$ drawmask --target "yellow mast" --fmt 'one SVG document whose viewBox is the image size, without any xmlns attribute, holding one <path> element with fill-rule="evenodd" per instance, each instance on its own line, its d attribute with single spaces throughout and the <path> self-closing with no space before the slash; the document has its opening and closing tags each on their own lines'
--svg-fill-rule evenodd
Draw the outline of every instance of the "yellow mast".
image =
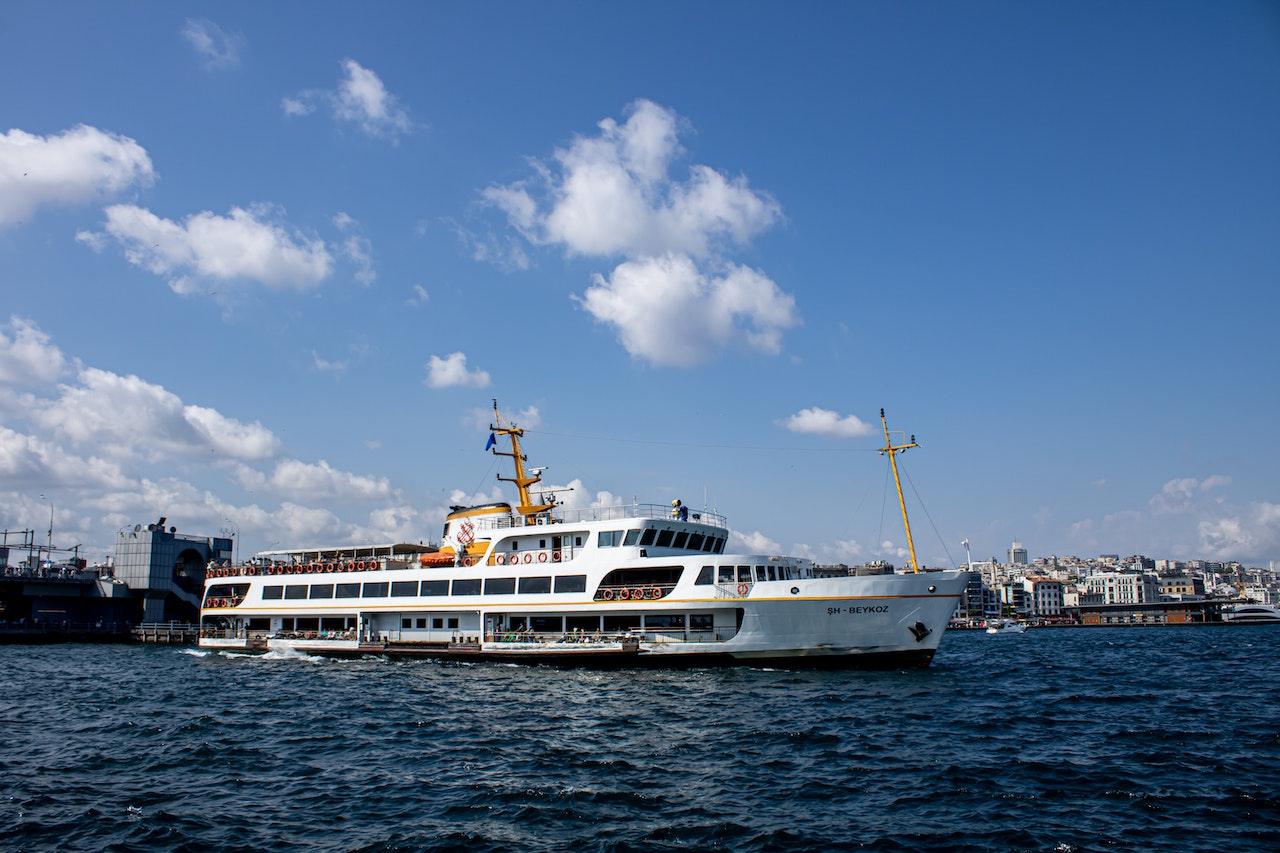
<svg viewBox="0 0 1280 853">
<path fill-rule="evenodd" d="M 907 512 L 896 461 L 896 454 L 918 446 L 913 434 L 908 443 L 901 445 L 893 445 L 890 439 L 890 435 L 885 417 L 885 409 L 881 408 L 880 415 L 886 443 L 881 453 L 888 453 L 892 468 L 910 553 L 912 571 L 918 573 L 919 569 Z"/>
<path fill-rule="evenodd" d="M 530 519 L 538 514 L 552 509 L 556 504 L 550 503 L 535 505 L 530 502 L 529 486 L 540 482 L 540 474 L 536 473 L 532 476 L 527 476 L 524 465 L 528 458 L 522 454 L 519 440 L 525 431 L 504 420 L 499 413 L 496 398 L 493 401 L 494 422 L 490 426 L 491 432 L 509 437 L 512 449 L 510 453 L 498 450 L 496 443 L 492 450 L 492 454 L 512 457 L 517 475 L 512 479 L 497 475 L 497 480 L 515 483 L 519 496 L 519 505 L 515 508 L 519 514 L 525 517 L 526 524 L 530 523 Z"/>
</svg>

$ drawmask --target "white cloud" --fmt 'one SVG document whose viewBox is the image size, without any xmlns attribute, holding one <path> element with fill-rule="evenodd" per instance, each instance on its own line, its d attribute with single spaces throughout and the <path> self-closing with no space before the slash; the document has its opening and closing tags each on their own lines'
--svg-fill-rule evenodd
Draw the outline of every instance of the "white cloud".
<svg viewBox="0 0 1280 853">
<path fill-rule="evenodd" d="M 348 362 L 344 361 L 329 361 L 321 357 L 316 351 L 312 350 L 311 353 L 315 367 L 321 372 L 330 373 L 337 377 L 343 376 L 348 367 Z"/>
<path fill-rule="evenodd" d="M 272 210 L 260 205 L 247 210 L 237 207 L 224 217 L 206 211 L 188 216 L 182 223 L 160 218 L 148 210 L 131 205 L 117 204 L 106 208 L 105 232 L 121 245 L 128 261 L 157 275 L 170 276 L 169 284 L 176 293 L 187 294 L 214 289 L 219 282 L 254 281 L 271 288 L 311 289 L 330 276 L 334 261 L 323 240 L 305 237 L 296 230 L 268 220 Z M 103 244 L 102 235 L 82 232 L 76 238 L 97 249 Z"/>
<path fill-rule="evenodd" d="M 490 376 L 486 371 L 478 370 L 467 371 L 466 356 L 461 352 L 455 352 L 442 359 L 432 354 L 427 365 L 427 378 L 423 381 L 431 388 L 458 387 L 469 387 L 482 388 L 490 385 Z"/>
<path fill-rule="evenodd" d="M 666 256 L 626 262 L 616 268 L 609 280 L 599 275 L 578 302 L 595 318 L 614 328 L 624 348 L 632 355 L 662 366 L 692 365 L 711 360 L 720 349 L 735 348 L 777 353 L 782 331 L 799 323 L 792 296 L 781 291 L 774 282 L 756 270 L 730 265 L 721 276 L 705 276 L 685 254 Z"/>
<path fill-rule="evenodd" d="M 66 361 L 60 349 L 50 343 L 50 337 L 29 321 L 15 315 L 10 318 L 7 335 L 4 327 L 0 327 L 0 383 L 18 386 L 38 385 L 54 381 L 63 373 Z"/>
<path fill-rule="evenodd" d="M 359 224 L 346 213 L 341 212 L 334 217 L 334 225 L 342 232 L 354 232 L 347 234 L 340 245 L 340 253 L 358 267 L 354 277 L 361 285 L 370 286 L 377 277 L 373 267 L 373 254 L 371 241 L 361 233 Z"/>
<path fill-rule="evenodd" d="M 84 368 L 79 372 L 77 385 L 61 386 L 58 399 L 43 402 L 32 414 L 37 423 L 76 444 L 101 447 L 114 456 L 138 456 L 155 460 L 165 455 L 215 455 L 246 460 L 267 458 L 276 452 L 278 441 L 270 431 L 258 424 L 244 424 L 203 407 L 184 405 L 178 397 L 162 387 L 133 376 L 123 376 L 94 368 Z"/>
<path fill-rule="evenodd" d="M 412 290 L 414 295 L 406 300 L 406 304 L 414 307 L 425 305 L 430 299 L 428 291 L 419 284 L 414 284 Z"/>
<path fill-rule="evenodd" d="M 336 90 L 310 90 L 282 99 L 282 111 L 289 117 L 305 115 L 313 112 L 319 103 L 329 104 L 336 119 L 356 124 L 366 135 L 398 141 L 399 136 L 411 132 L 413 126 L 407 112 L 387 89 L 377 74 L 350 58 L 342 61 L 344 76 L 339 82 Z"/>
<path fill-rule="evenodd" d="M 841 416 L 836 412 L 816 407 L 802 410 L 786 419 L 782 425 L 792 432 L 820 435 L 835 438 L 849 438 L 869 435 L 874 432 L 873 427 L 853 415 Z"/>
<path fill-rule="evenodd" d="M 578 301 L 590 314 L 611 327 L 630 354 L 658 365 L 671 366 L 708 361 L 723 349 L 733 347 L 777 354 L 781 347 L 781 332 L 799 323 L 794 297 L 782 291 L 765 273 L 727 261 L 726 252 L 746 244 L 781 219 L 781 207 L 770 197 L 751 188 L 745 177 L 729 177 L 705 164 L 690 165 L 687 180 L 671 178 L 673 163 L 683 152 L 678 136 L 683 123 L 674 112 L 644 99 L 630 105 L 625 123 L 604 119 L 596 136 L 575 138 L 568 147 L 556 151 L 550 163 L 535 162 L 533 179 L 483 190 L 482 199 L 505 214 L 510 227 L 533 245 L 562 247 L 567 254 L 624 258 L 608 277 L 599 274 Z M 510 269 L 527 267 L 527 257 L 493 237 L 482 239 L 460 229 L 461 237 L 474 246 L 473 256 Z"/>
<path fill-rule="evenodd" d="M 211 21 L 204 19 L 187 19 L 181 33 L 182 37 L 191 45 L 200 56 L 206 70 L 217 71 L 232 69 L 240 66 L 240 52 L 245 42 L 243 35 L 236 33 L 228 33 Z"/>
<path fill-rule="evenodd" d="M 356 501 L 386 499 L 393 495 L 388 479 L 363 476 L 334 469 L 324 460 L 312 464 L 294 459 L 286 459 L 279 462 L 263 484 L 272 491 L 285 495 L 304 495 L 311 500 L 319 499 Z"/>
<path fill-rule="evenodd" d="M 80 124 L 56 136 L 36 136 L 15 128 L 0 136 L 0 227 L 17 224 L 28 219 L 39 206 L 52 204 L 75 205 L 93 202 L 115 195 L 130 187 L 146 187 L 154 181 L 155 173 L 147 152 L 132 139 Z"/>
<path fill-rule="evenodd" d="M 782 551 L 780 544 L 759 532 L 750 532 L 730 531 L 728 551 L 736 552 L 742 552 L 754 554 L 778 554 Z"/>
</svg>

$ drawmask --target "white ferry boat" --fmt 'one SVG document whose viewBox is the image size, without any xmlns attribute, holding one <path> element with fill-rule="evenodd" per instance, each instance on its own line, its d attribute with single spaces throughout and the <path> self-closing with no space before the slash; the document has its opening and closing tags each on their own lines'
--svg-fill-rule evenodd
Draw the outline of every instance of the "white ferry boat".
<svg viewBox="0 0 1280 853">
<path fill-rule="evenodd" d="M 266 552 L 246 566 L 209 567 L 201 609 L 201 648 L 258 651 L 289 649 L 328 656 L 379 655 L 597 666 L 681 666 L 742 665 L 819 668 L 893 668 L 929 665 L 968 580 L 968 571 L 919 571 L 898 476 L 896 454 L 917 446 L 914 440 L 894 445 L 881 411 L 886 453 L 893 469 L 912 559 L 904 574 L 832 577 L 806 558 L 726 552 L 729 535 L 726 519 L 715 512 L 690 510 L 678 501 L 565 511 L 553 498 L 534 503 L 531 488 L 540 482 L 540 469 L 526 468 L 521 429 L 500 417 L 495 400 L 490 448 L 514 462 L 515 477 L 497 477 L 514 485 L 519 502 L 450 507 L 437 551 L 410 544 Z"/>
</svg>

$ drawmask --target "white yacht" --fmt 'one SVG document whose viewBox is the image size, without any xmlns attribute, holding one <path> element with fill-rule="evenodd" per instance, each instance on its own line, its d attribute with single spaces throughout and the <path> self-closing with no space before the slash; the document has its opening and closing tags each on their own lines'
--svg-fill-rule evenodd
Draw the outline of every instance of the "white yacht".
<svg viewBox="0 0 1280 853">
<path fill-rule="evenodd" d="M 567 511 L 552 498 L 534 502 L 530 488 L 540 482 L 540 469 L 526 469 L 521 429 L 500 417 L 495 400 L 490 447 L 514 462 L 514 477 L 497 477 L 514 485 L 518 502 L 450 507 L 438 549 L 390 545 L 266 552 L 246 566 L 209 567 L 201 615 L 201 648 L 258 651 L 288 649 L 331 656 L 368 654 L 598 666 L 680 666 L 737 665 L 837 668 L 924 667 L 931 662 L 967 582 L 969 572 L 919 570 L 898 478 L 896 454 L 917 446 L 914 440 L 893 445 L 882 410 L 881 419 L 910 547 L 911 563 L 902 574 L 826 577 L 808 558 L 727 552 L 727 519 L 714 512 L 673 505 L 636 504 Z"/>
<path fill-rule="evenodd" d="M 1234 623 L 1280 623 L 1280 607 L 1249 603 L 1239 603 L 1223 608 L 1223 621 Z"/>
</svg>

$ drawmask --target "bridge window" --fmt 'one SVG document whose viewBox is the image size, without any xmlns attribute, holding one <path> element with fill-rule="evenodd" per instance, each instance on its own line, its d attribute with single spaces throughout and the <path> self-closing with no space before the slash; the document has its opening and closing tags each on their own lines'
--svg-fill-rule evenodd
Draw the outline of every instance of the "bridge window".
<svg viewBox="0 0 1280 853">
<path fill-rule="evenodd" d="M 615 547 L 621 544 L 624 531 L 618 530 L 613 531 L 600 531 L 598 534 L 598 547 Z"/>
<path fill-rule="evenodd" d="M 670 529 L 664 529 L 659 532 L 656 544 L 659 547 L 666 547 L 670 546 L 674 535 L 674 531 Z"/>
<path fill-rule="evenodd" d="M 639 544 L 642 546 L 648 546 L 653 544 L 657 533 L 656 528 L 648 527 L 643 530 L 643 532 Z"/>
<path fill-rule="evenodd" d="M 687 547 L 691 550 L 698 551 L 702 549 L 705 537 L 702 533 L 695 533 L 690 536 Z"/>
<path fill-rule="evenodd" d="M 627 531 L 623 545 L 626 546 L 633 546 L 637 544 L 641 531 L 640 529 L 632 529 Z"/>
<path fill-rule="evenodd" d="M 673 543 L 673 547 L 679 549 L 684 548 L 688 537 L 687 531 L 681 531 L 676 536 Z"/>
</svg>

